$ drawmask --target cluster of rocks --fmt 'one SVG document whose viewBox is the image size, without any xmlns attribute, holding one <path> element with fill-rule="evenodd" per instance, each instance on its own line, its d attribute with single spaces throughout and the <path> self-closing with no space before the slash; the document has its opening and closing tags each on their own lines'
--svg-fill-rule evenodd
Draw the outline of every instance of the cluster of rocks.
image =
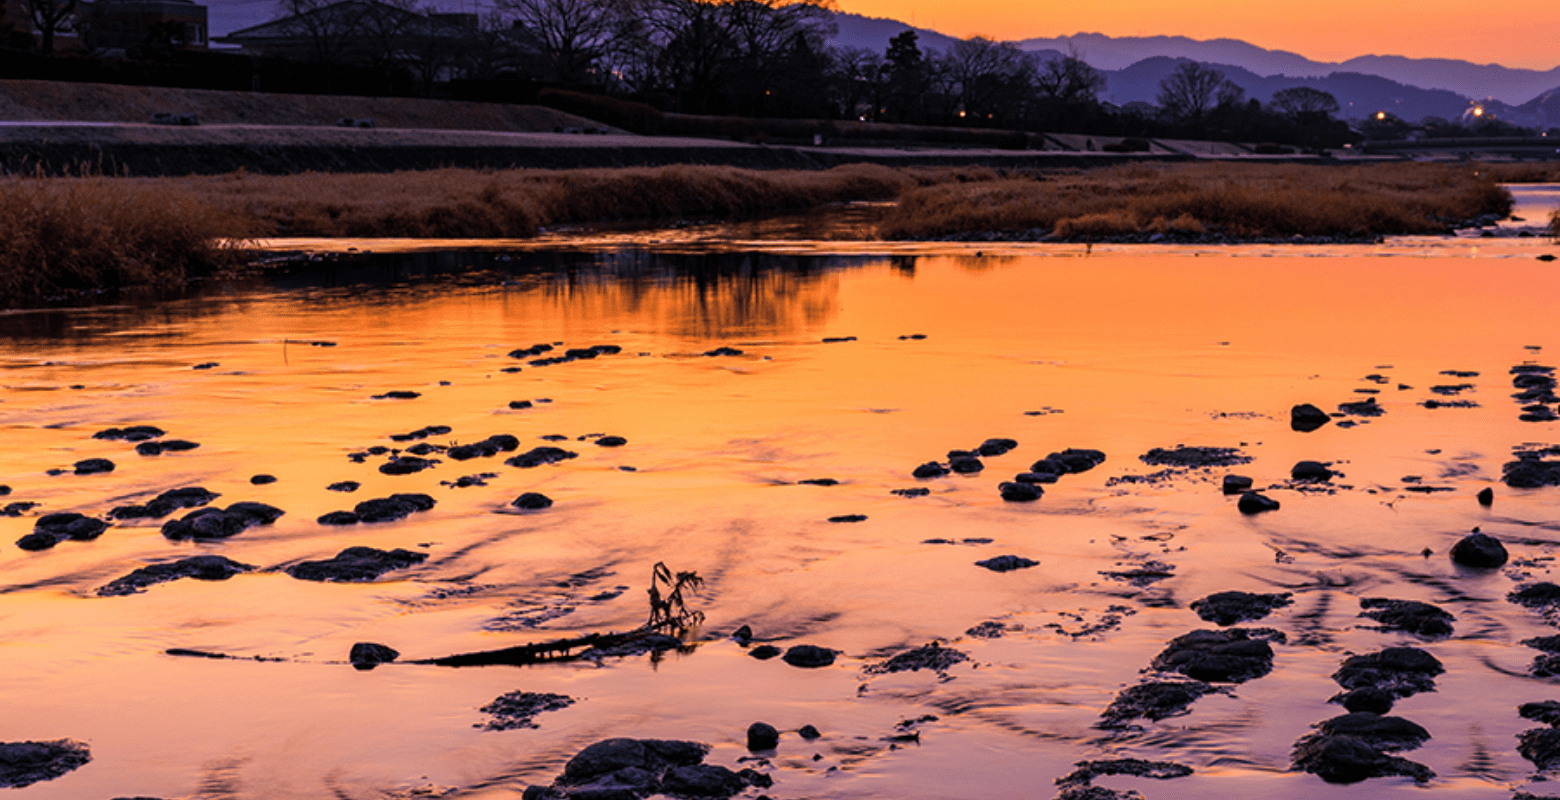
<svg viewBox="0 0 1560 800">
<path fill-rule="evenodd" d="M 1554 367 L 1528 363 L 1514 366 L 1510 369 L 1513 387 L 1517 390 L 1511 397 L 1521 406 L 1520 420 L 1528 422 L 1552 422 L 1560 419 L 1552 406 L 1560 403 L 1560 398 L 1555 392 L 1557 385 Z"/>
<path fill-rule="evenodd" d="M 1271 642 L 1284 643 L 1288 640 L 1282 632 L 1268 628 L 1223 627 L 1217 630 L 1196 630 L 1175 638 L 1150 662 L 1154 677 L 1120 692 L 1104 712 L 1099 727 L 1122 728 L 1139 718 L 1155 721 L 1184 713 L 1200 697 L 1222 690 L 1214 684 L 1236 684 L 1262 677 L 1271 671 L 1274 657 Z M 1202 617 L 1226 625 L 1238 621 L 1256 620 L 1289 603 L 1288 595 L 1262 595 L 1240 592 L 1223 592 L 1198 600 L 1192 605 Z"/>
<path fill-rule="evenodd" d="M 41 516 L 35 522 L 33 531 L 17 540 L 16 544 L 20 549 L 28 551 L 39 551 L 49 549 L 64 541 L 93 541 L 109 527 L 109 523 L 77 513 L 62 512 Z"/>
<path fill-rule="evenodd" d="M 945 647 L 939 642 L 935 642 L 897 654 L 883 661 L 865 668 L 866 674 L 877 675 L 890 674 L 911 671 L 929 670 L 943 674 L 954 665 L 970 660 L 966 653 L 953 648 Z"/>
<path fill-rule="evenodd" d="M 542 367 L 582 360 L 591 360 L 603 355 L 619 354 L 623 348 L 617 345 L 594 345 L 589 347 L 567 349 L 562 355 L 534 358 L 526 363 L 533 367 Z M 555 349 L 553 345 L 545 344 L 538 344 L 530 347 L 514 350 L 508 354 L 511 358 L 525 359 L 551 352 Z"/>
<path fill-rule="evenodd" d="M 1190 767 L 1170 762 L 1159 762 L 1130 758 L 1076 762 L 1074 772 L 1055 780 L 1059 790 L 1056 800 L 1129 800 L 1142 796 L 1135 792 L 1120 792 L 1092 785 L 1092 781 L 1099 776 L 1125 775 L 1163 780 L 1190 776 L 1194 772 Z"/>
<path fill-rule="evenodd" d="M 1414 647 L 1389 647 L 1378 652 L 1348 657 L 1332 677 L 1344 691 L 1330 700 L 1342 704 L 1348 713 L 1315 724 L 1314 732 L 1298 739 L 1292 753 L 1293 767 L 1316 775 L 1330 783 L 1356 783 L 1373 777 L 1406 776 L 1423 783 L 1434 777 L 1434 772 L 1424 765 L 1390 754 L 1416 748 L 1432 737 L 1423 727 L 1401 717 L 1387 716 L 1397 699 L 1434 690 L 1436 676 L 1444 672 L 1444 666 L 1428 652 Z"/>
<path fill-rule="evenodd" d="M 375 498 L 358 503 L 352 511 L 333 511 L 320 516 L 317 520 L 320 524 L 338 526 L 399 521 L 415 513 L 430 510 L 436 505 L 436 500 L 427 494 L 417 493 L 397 493 L 385 498 Z"/>
<path fill-rule="evenodd" d="M 521 468 L 531 468 L 577 458 L 578 453 L 552 446 L 541 446 L 507 459 L 504 463 L 509 466 Z"/>
<path fill-rule="evenodd" d="M 161 528 L 162 536 L 174 541 L 187 540 L 200 540 L 205 541 L 229 538 L 257 525 L 269 525 L 286 513 L 280 509 L 263 503 L 246 501 L 232 504 L 225 509 L 211 507 L 199 508 L 180 519 L 167 521 Z"/>
<path fill-rule="evenodd" d="M 492 457 L 501 452 L 512 452 L 518 449 L 520 443 L 517 437 L 507 434 L 497 434 L 478 442 L 461 445 L 455 445 L 448 448 L 444 453 L 450 458 L 457 461 L 469 460 L 480 457 Z"/>
<path fill-rule="evenodd" d="M 1504 464 L 1502 470 L 1502 480 L 1508 486 L 1514 488 L 1537 488 L 1560 485 L 1560 461 L 1553 458 L 1560 455 L 1560 447 L 1552 446 L 1541 447 L 1529 446 L 1518 446 L 1514 451 L 1515 460 Z"/>
<path fill-rule="evenodd" d="M 560 694 L 517 691 L 504 694 L 480 709 L 482 713 L 490 715 L 491 719 L 476 726 L 486 730 L 498 731 L 539 727 L 534 722 L 535 717 L 543 713 L 567 708 L 576 702 L 574 698 Z"/>
<path fill-rule="evenodd" d="M 1086 472 L 1104 462 L 1106 457 L 1102 451 L 1085 449 L 1068 449 L 1063 451 L 1054 452 L 1032 464 L 1027 472 L 1018 473 L 1011 481 L 999 483 L 998 490 L 1003 500 L 1011 502 L 1033 502 L 1043 495 L 1041 484 L 1055 483 L 1061 475 Z M 953 450 L 948 453 L 946 463 L 933 461 L 922 464 L 912 471 L 913 478 L 924 479 L 943 477 L 951 473 L 978 474 L 985 468 L 981 458 L 1003 455 L 1017 447 L 1018 443 L 1011 439 L 994 438 L 987 440 L 973 450 Z"/>
<path fill-rule="evenodd" d="M 658 794 L 682 798 L 728 798 L 750 787 L 767 788 L 774 783 L 769 776 L 751 769 L 734 770 L 702 763 L 709 750 L 709 745 L 687 741 L 616 738 L 595 743 L 582 750 L 566 763 L 563 773 L 550 786 L 531 786 L 523 794 L 524 800 L 564 800 L 571 798 L 598 800 L 634 800 Z"/>
</svg>

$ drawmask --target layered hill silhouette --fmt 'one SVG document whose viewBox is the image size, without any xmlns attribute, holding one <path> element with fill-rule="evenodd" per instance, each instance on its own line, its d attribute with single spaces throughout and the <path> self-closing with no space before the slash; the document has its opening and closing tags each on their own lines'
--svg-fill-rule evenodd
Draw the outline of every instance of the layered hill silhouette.
<svg viewBox="0 0 1560 800">
<path fill-rule="evenodd" d="M 1398 56 L 1367 55 L 1336 63 L 1315 61 L 1295 53 L 1268 49 L 1235 39 L 1198 40 L 1180 36 L 1117 37 L 1083 32 L 1073 36 L 1016 41 L 1018 47 L 1045 57 L 1076 50 L 1109 81 L 1103 97 L 1113 103 L 1154 102 L 1158 81 L 1183 59 L 1216 66 L 1251 96 L 1265 102 L 1276 90 L 1304 84 L 1333 93 L 1343 107 L 1342 116 L 1359 118 L 1383 109 L 1411 121 L 1427 116 L 1458 118 L 1474 101 L 1485 101 L 1491 112 L 1518 124 L 1560 125 L 1560 117 L 1552 109 L 1542 121 L 1537 116 L 1538 109 L 1551 107 L 1539 99 L 1560 97 L 1560 67 L 1544 71 L 1448 59 L 1417 59 Z M 889 38 L 912 27 L 899 21 L 838 12 L 835 44 L 884 50 Z M 929 29 L 915 28 L 923 48 L 945 49 L 958 40 Z"/>
</svg>

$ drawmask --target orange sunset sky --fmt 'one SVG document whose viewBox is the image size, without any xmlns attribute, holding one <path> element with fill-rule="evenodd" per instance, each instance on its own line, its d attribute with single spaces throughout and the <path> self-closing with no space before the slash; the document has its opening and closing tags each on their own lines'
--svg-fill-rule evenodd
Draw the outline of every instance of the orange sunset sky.
<svg viewBox="0 0 1560 800">
<path fill-rule="evenodd" d="M 1560 64 L 1560 3 L 1555 0 L 1504 0 L 1486 5 L 1457 0 L 1309 0 L 1303 3 L 1265 3 L 1258 0 L 1098 0 L 1036 3 L 1031 0 L 836 0 L 841 11 L 892 18 L 960 37 L 980 34 L 1003 40 L 1062 36 L 1091 31 L 1116 36 L 1182 35 L 1196 39 L 1237 38 L 1269 49 L 1288 50 L 1319 61 L 1338 61 L 1369 54 L 1448 58 L 1546 70 Z"/>
</svg>

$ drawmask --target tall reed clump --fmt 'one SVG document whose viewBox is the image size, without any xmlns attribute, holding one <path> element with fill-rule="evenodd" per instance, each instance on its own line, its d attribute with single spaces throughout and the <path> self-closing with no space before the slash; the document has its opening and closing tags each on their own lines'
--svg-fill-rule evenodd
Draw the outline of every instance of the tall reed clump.
<svg viewBox="0 0 1560 800">
<path fill-rule="evenodd" d="M 764 171 L 712 166 L 673 166 L 646 168 L 482 171 L 451 169 L 383 174 L 260 176 L 172 179 L 214 205 L 235 209 L 253 218 L 266 235 L 447 238 L 517 238 L 533 236 L 540 228 L 566 224 L 691 218 L 728 220 L 810 208 L 836 202 L 891 199 L 916 186 L 951 180 L 991 180 L 997 176 L 989 170 L 901 170 L 875 165 L 850 165 L 824 171 Z"/>
<path fill-rule="evenodd" d="M 0 177 L 0 304 L 10 304 L 83 290 L 143 284 L 179 283 L 193 273 L 232 262 L 234 252 L 219 241 L 219 237 L 243 237 L 247 223 L 172 189 L 102 177 L 68 178 Z"/>
<path fill-rule="evenodd" d="M 1193 235 L 1216 231 L 1235 238 L 1311 236 L 1362 236 L 1448 232 L 1450 223 L 1489 214 L 1504 216 L 1510 212 L 1511 196 L 1493 180 L 1468 167 L 1410 164 L 1347 167 L 1302 165 L 1190 164 L 1186 165 L 1132 165 L 1035 180 L 1000 180 L 977 184 L 945 184 L 909 191 L 879 230 L 888 239 L 929 239 L 969 233 L 1044 230 L 1056 239 L 1079 240 L 1174 232 Z"/>
</svg>

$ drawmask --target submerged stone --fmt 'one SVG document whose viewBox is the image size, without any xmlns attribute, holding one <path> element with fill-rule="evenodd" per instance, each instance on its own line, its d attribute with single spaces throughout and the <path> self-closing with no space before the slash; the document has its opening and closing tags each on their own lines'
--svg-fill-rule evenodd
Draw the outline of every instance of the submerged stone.
<svg viewBox="0 0 1560 800">
<path fill-rule="evenodd" d="M 104 597 L 123 596 L 137 593 L 150 586 L 183 578 L 189 578 L 206 581 L 222 581 L 241 573 L 253 570 L 253 566 L 236 562 L 219 555 L 200 555 L 173 562 L 156 564 L 134 570 L 129 574 L 99 588 L 97 594 Z"/>
<path fill-rule="evenodd" d="M 183 452 L 199 448 L 198 443 L 176 439 L 172 440 L 160 440 L 143 442 L 136 445 L 135 450 L 140 456 L 157 456 L 167 452 Z"/>
<path fill-rule="evenodd" d="M 524 510 L 541 510 L 553 506 L 553 501 L 544 494 L 533 492 L 527 492 L 522 494 L 510 503 L 513 507 Z"/>
<path fill-rule="evenodd" d="M 50 548 L 66 540 L 89 541 L 96 539 L 109 527 L 109 523 L 73 512 L 61 512 L 41 516 L 35 521 L 33 532 L 20 538 L 17 542 L 18 548 L 29 551 L 38 551 Z"/>
<path fill-rule="evenodd" d="M 1452 635 L 1455 616 L 1433 605 L 1416 601 L 1397 600 L 1385 598 L 1362 598 L 1359 602 L 1363 611 L 1360 615 L 1380 622 L 1382 630 L 1406 632 L 1429 639 L 1445 638 Z"/>
<path fill-rule="evenodd" d="M 78 475 L 88 475 L 109 473 L 115 470 L 116 466 L 111 460 L 100 458 L 94 458 L 78 461 L 73 464 L 74 473 Z"/>
<path fill-rule="evenodd" d="M 1434 772 L 1424 765 L 1384 753 L 1366 742 L 1352 737 L 1313 734 L 1302 738 L 1297 744 L 1292 755 L 1294 768 L 1317 775 L 1328 783 L 1344 784 L 1355 783 L 1374 777 L 1405 776 L 1414 778 L 1417 782 L 1425 782 L 1434 778 Z"/>
<path fill-rule="evenodd" d="M 1316 461 L 1299 461 L 1291 470 L 1291 479 L 1298 481 L 1322 482 L 1331 481 L 1334 473 L 1326 464 Z"/>
<path fill-rule="evenodd" d="M 930 670 L 942 673 L 954 665 L 969 660 L 968 655 L 956 649 L 944 647 L 939 642 L 933 642 L 924 646 L 900 653 L 882 662 L 868 667 L 865 671 L 870 674 L 889 674 L 909 671 Z"/>
<path fill-rule="evenodd" d="M 1394 697 L 1400 698 L 1434 690 L 1436 676 L 1444 672 L 1444 666 L 1430 653 L 1414 647 L 1390 647 L 1374 653 L 1350 656 L 1331 677 L 1344 689 L 1349 691 L 1371 688 L 1390 693 Z"/>
<path fill-rule="evenodd" d="M 1335 698 L 1348 712 L 1368 712 L 1376 714 L 1388 714 L 1395 702 L 1395 697 L 1391 692 L 1373 687 L 1368 687 L 1347 692 Z"/>
<path fill-rule="evenodd" d="M 1520 717 L 1547 724 L 1552 727 L 1560 726 L 1560 702 L 1551 700 L 1547 701 L 1527 703 L 1519 706 L 1518 711 Z"/>
<path fill-rule="evenodd" d="M 1528 730 L 1518 734 L 1518 752 L 1541 770 L 1550 770 L 1560 765 L 1560 728 L 1549 727 Z"/>
<path fill-rule="evenodd" d="M 95 433 L 92 438 L 103 440 L 115 440 L 133 442 L 139 442 L 157 438 L 166 435 L 162 429 L 148 425 L 136 425 L 123 428 L 110 428 Z"/>
<path fill-rule="evenodd" d="M 912 472 L 913 477 L 920 479 L 924 479 L 940 477 L 947 475 L 949 471 L 938 462 L 927 462 L 915 468 Z"/>
<path fill-rule="evenodd" d="M 506 460 L 505 465 L 522 468 L 531 468 L 543 465 L 556 463 L 566 460 L 577 458 L 578 454 L 574 452 L 551 446 L 541 446 Z"/>
<path fill-rule="evenodd" d="M 1015 555 L 1003 555 L 975 562 L 976 565 L 995 572 L 1005 572 L 1029 568 L 1039 565 L 1038 561 Z"/>
<path fill-rule="evenodd" d="M 1271 499 L 1255 491 L 1248 491 L 1243 493 L 1237 502 L 1237 508 L 1241 513 L 1249 515 L 1278 510 L 1280 506 L 1279 502 Z"/>
<path fill-rule="evenodd" d="M 1265 617 L 1274 610 L 1292 604 L 1291 593 L 1256 594 L 1238 591 L 1227 591 L 1213 594 L 1191 603 L 1189 607 L 1203 619 L 1225 627 L 1239 622 L 1259 620 Z"/>
<path fill-rule="evenodd" d="M 0 788 L 22 788 L 40 782 L 60 777 L 92 761 L 88 744 L 67 739 L 50 741 L 0 742 Z"/>
<path fill-rule="evenodd" d="M 1145 464 L 1186 468 L 1207 468 L 1238 465 L 1250 463 L 1252 459 L 1241 452 L 1238 448 L 1177 445 L 1174 449 L 1156 448 L 1139 457 Z"/>
<path fill-rule="evenodd" d="M 1363 741 L 1373 747 L 1383 750 L 1405 750 L 1417 748 L 1431 738 L 1429 732 L 1419 725 L 1403 718 L 1382 715 L 1366 711 L 1355 712 L 1325 720 L 1314 725 L 1322 735 L 1337 736 L 1347 736 Z"/>
<path fill-rule="evenodd" d="M 778 746 L 779 738 L 779 732 L 775 727 L 764 722 L 759 721 L 751 724 L 746 731 L 746 746 L 749 751 L 758 751 L 773 750 Z"/>
<path fill-rule="evenodd" d="M 354 644 L 349 653 L 349 661 L 355 669 L 362 671 L 371 670 L 380 664 L 393 662 L 400 656 L 399 652 L 385 645 L 374 643 L 359 642 Z"/>
<path fill-rule="evenodd" d="M 1004 501 L 1011 502 L 1031 502 L 1039 500 L 1044 491 L 1037 486 L 1024 482 L 1004 482 L 999 485 L 999 494 Z"/>
<path fill-rule="evenodd" d="M 1250 490 L 1253 485 L 1253 479 L 1249 477 L 1234 474 L 1224 475 L 1221 488 L 1224 495 L 1241 494 Z"/>
<path fill-rule="evenodd" d="M 1152 681 L 1129 687 L 1118 694 L 1102 715 L 1101 727 L 1119 727 L 1133 719 L 1142 718 L 1154 721 L 1185 713 L 1190 705 L 1201 697 L 1216 690 L 1209 683 L 1194 681 Z"/>
<path fill-rule="evenodd" d="M 1284 641 L 1283 633 L 1262 629 L 1232 628 L 1212 631 L 1206 630 L 1193 631 L 1173 639 L 1153 661 L 1151 666 L 1156 670 L 1179 673 L 1199 681 L 1210 682 L 1242 682 L 1265 675 L 1271 671 L 1274 655 L 1268 640 Z"/>
<path fill-rule="evenodd" d="M 804 645 L 791 646 L 784 654 L 781 659 L 793 666 L 805 668 L 817 668 L 833 665 L 837 651 L 812 645 Z"/>
<path fill-rule="evenodd" d="M 287 573 L 297 579 L 325 582 L 362 582 L 374 580 L 387 572 L 412 566 L 427 560 L 427 554 L 414 552 L 398 548 L 389 552 L 369 547 L 358 546 L 346 548 L 329 560 L 302 562 L 287 568 Z"/>
</svg>

